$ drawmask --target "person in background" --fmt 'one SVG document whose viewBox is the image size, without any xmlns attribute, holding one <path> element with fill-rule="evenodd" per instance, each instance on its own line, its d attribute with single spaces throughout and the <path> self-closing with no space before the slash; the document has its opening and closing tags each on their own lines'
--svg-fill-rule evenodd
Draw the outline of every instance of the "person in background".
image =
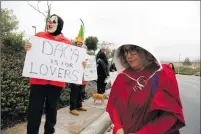
<svg viewBox="0 0 201 134">
<path fill-rule="evenodd" d="M 105 60 L 106 64 L 109 64 L 108 59 L 106 54 L 106 50 L 104 46 L 101 46 L 99 51 L 98 52 L 96 56 L 96 61 L 97 61 L 100 53 L 105 53 Z"/>
<path fill-rule="evenodd" d="M 185 123 L 183 111 L 179 93 L 178 84 L 175 76 L 172 70 L 169 65 L 165 64 L 162 65 L 150 47 L 150 44 L 145 42 L 147 40 L 139 40 L 139 38 L 134 38 L 138 42 L 133 44 L 124 44 L 119 47 L 116 52 L 115 57 L 115 64 L 119 73 L 111 89 L 107 106 L 106 110 L 109 114 L 113 124 L 114 123 L 113 134 L 174 134 L 179 134 L 179 129 L 185 126 Z"/>
<path fill-rule="evenodd" d="M 27 134 L 38 134 L 41 121 L 41 119 L 43 112 L 43 106 L 45 102 L 45 109 L 46 119 L 44 129 L 44 134 L 53 134 L 55 131 L 54 126 L 56 125 L 57 113 L 57 104 L 60 97 L 61 91 L 65 86 L 65 83 L 63 82 L 47 80 L 34 78 L 30 78 L 30 93 L 29 100 L 28 113 L 27 122 L 28 120 L 27 129 Z M 35 34 L 35 36 L 47 39 L 49 40 L 61 42 L 67 45 L 71 45 L 71 43 L 62 33 L 64 22 L 60 16 L 53 14 L 50 18 L 48 24 L 47 32 L 40 32 Z M 31 49 L 31 43 L 27 42 L 24 46 L 24 49 L 26 52 Z"/>
<path fill-rule="evenodd" d="M 86 98 L 87 100 L 87 94 L 85 88 L 86 90 L 86 82 L 84 86 L 83 84 L 82 91 L 82 101 L 83 103 Z M 87 46 L 83 43 L 83 45 L 81 47 L 87 50 Z"/>
<path fill-rule="evenodd" d="M 97 82 L 97 93 L 100 94 L 104 94 L 105 92 L 105 88 L 107 83 L 106 82 L 108 75 L 109 77 L 108 66 L 108 62 L 106 54 L 104 52 L 100 51 L 97 56 L 97 73 L 98 77 Z"/>
<path fill-rule="evenodd" d="M 109 72 L 113 72 L 117 71 L 115 64 L 116 63 L 112 63 L 109 69 L 111 71 Z"/>
<path fill-rule="evenodd" d="M 169 65 L 172 69 L 175 73 L 174 63 L 173 65 L 173 63 L 169 63 Z"/>
<path fill-rule="evenodd" d="M 85 111 L 87 111 L 87 108 L 86 107 L 82 105 L 83 99 L 83 94 L 85 93 L 85 89 L 86 83 L 87 82 L 83 81 L 82 84 L 71 84 L 70 89 L 71 89 L 70 96 L 70 113 L 74 115 L 78 116 L 79 114 L 78 110 Z M 81 24 L 79 32 L 77 38 L 76 36 L 76 40 L 75 45 L 78 47 L 82 47 L 84 39 L 84 24 L 82 20 L 81 19 L 82 24 Z"/>
<path fill-rule="evenodd" d="M 113 49 L 111 53 L 112 59 L 111 64 L 109 70 L 111 72 L 116 72 L 117 71 L 114 61 L 114 57 L 115 49 Z"/>
<path fill-rule="evenodd" d="M 99 53 L 104 52 L 105 54 L 105 47 L 103 46 L 101 46 L 99 51 L 98 52 L 96 56 L 96 62 L 98 59 L 97 60 Z"/>
</svg>

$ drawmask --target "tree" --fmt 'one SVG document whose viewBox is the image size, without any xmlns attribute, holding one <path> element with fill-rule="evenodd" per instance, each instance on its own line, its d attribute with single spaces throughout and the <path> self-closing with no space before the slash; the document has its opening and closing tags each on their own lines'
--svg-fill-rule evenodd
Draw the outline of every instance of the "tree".
<svg viewBox="0 0 201 134">
<path fill-rule="evenodd" d="M 2 46 L 1 46 L 3 54 L 6 53 L 18 52 L 19 51 L 22 49 L 23 38 L 23 34 L 21 33 L 16 33 L 12 31 L 19 29 L 18 28 L 19 21 L 17 19 L 16 15 L 13 14 L 13 10 L 8 10 L 6 7 L 4 10 L 4 7 L 1 11 L 2 19 L 1 30 L 1 34 Z"/>
<path fill-rule="evenodd" d="M 97 45 L 98 41 L 97 37 L 92 36 L 88 36 L 90 37 L 87 37 L 85 41 L 85 45 L 86 45 L 88 50 L 93 50 L 94 52 L 94 54 L 97 49 Z"/>
<path fill-rule="evenodd" d="M 1 12 L 1 26 L 0 24 L 1 30 L 1 38 L 4 38 L 6 35 L 14 30 L 17 30 L 18 26 L 17 28 L 19 22 L 18 21 L 16 15 L 13 14 L 13 10 L 9 10 L 6 8 L 4 9 L 2 9 Z"/>
<path fill-rule="evenodd" d="M 185 59 L 183 63 L 183 65 L 190 66 L 188 65 L 192 65 L 192 64 L 189 58 L 188 57 L 186 58 Z"/>
<path fill-rule="evenodd" d="M 50 17 L 51 9 L 52 1 L 50 4 L 48 0 L 47 3 L 47 9 L 46 13 L 43 13 L 39 8 L 39 3 L 42 1 L 38 1 L 37 6 L 34 6 L 29 3 L 29 1 L 26 2 L 30 5 L 30 6 L 41 14 L 45 17 L 45 23 L 46 21 L 45 26 L 45 32 L 47 29 L 47 24 Z"/>
<path fill-rule="evenodd" d="M 113 51 L 110 51 L 114 48 L 114 44 L 109 42 L 103 41 L 100 45 L 99 43 L 99 48 L 102 47 L 104 47 L 106 52 L 107 57 L 110 58 L 112 57 L 112 53 L 111 52 Z"/>
</svg>

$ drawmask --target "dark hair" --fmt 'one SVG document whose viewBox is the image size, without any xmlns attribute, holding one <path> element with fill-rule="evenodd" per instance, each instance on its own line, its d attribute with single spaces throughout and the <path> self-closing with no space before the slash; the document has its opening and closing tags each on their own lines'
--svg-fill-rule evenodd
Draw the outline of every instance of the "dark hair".
<svg viewBox="0 0 201 134">
<path fill-rule="evenodd" d="M 107 57 L 105 53 L 100 51 L 97 55 L 97 61 L 99 58 L 102 59 L 105 63 L 107 66 L 109 63 Z"/>
<path fill-rule="evenodd" d="M 139 52 L 145 51 L 144 52 L 148 62 L 148 65 L 155 65 L 156 60 L 155 57 L 146 50 L 136 45 L 132 45 L 136 47 L 136 51 Z M 126 59 L 124 51 L 124 45 L 123 45 L 119 48 L 119 52 L 117 52 L 117 57 L 120 58 L 120 61 L 124 68 L 130 67 L 129 66 L 129 65 Z M 127 45 L 131 45 L 133 44 L 129 44 Z"/>
<path fill-rule="evenodd" d="M 174 64 L 173 63 L 169 63 L 169 65 L 171 65 L 172 70 L 175 72 Z"/>
</svg>

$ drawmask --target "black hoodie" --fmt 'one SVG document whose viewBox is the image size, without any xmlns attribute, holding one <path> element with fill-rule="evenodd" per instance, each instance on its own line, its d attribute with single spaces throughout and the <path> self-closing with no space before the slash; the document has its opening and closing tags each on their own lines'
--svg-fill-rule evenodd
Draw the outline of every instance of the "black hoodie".
<svg viewBox="0 0 201 134">
<path fill-rule="evenodd" d="M 53 16 L 57 16 L 58 18 L 58 25 L 56 31 L 53 33 L 49 33 L 53 36 L 56 36 L 60 34 L 61 34 L 61 32 L 63 28 L 64 22 L 62 18 L 55 14 L 54 14 L 49 17 L 51 18 Z"/>
</svg>

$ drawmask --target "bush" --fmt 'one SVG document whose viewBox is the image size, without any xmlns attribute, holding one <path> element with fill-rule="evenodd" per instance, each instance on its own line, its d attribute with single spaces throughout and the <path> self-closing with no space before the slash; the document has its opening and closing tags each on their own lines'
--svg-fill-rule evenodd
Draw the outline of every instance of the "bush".
<svg viewBox="0 0 201 134">
<path fill-rule="evenodd" d="M 70 90 L 67 86 L 67 88 L 63 89 L 59 100 L 58 109 L 68 106 L 70 103 L 69 104 L 70 100 Z"/>
<path fill-rule="evenodd" d="M 28 78 L 26 78 L 22 77 L 22 70 L 24 62 L 24 59 L 25 55 L 21 49 L 21 52 L 13 51 L 13 53 L 7 48 L 10 47 L 10 44 L 6 44 L 8 45 L 4 46 L 3 52 L 1 56 L 1 62 L 2 66 L 1 75 L 1 111 L 2 115 L 1 124 L 1 128 L 3 128 L 14 124 L 20 120 L 25 120 L 28 102 L 28 93 L 29 91 Z"/>
<path fill-rule="evenodd" d="M 29 78 L 22 77 L 22 73 L 24 61 L 24 54 L 11 54 L 7 55 L 2 55 L 1 58 L 2 67 L 1 76 L 1 112 L 2 116 L 1 121 L 1 129 L 12 126 L 19 122 L 26 121 L 28 104 L 29 98 L 29 92 L 30 88 L 29 83 Z M 70 92 L 68 88 L 64 89 L 62 92 L 59 102 L 58 108 L 61 108 L 69 105 L 69 97 L 70 99 L 69 92 Z"/>
<path fill-rule="evenodd" d="M 2 55 L 1 58 L 2 67 L 1 76 L 1 112 L 2 116 L 1 121 L 1 129 L 15 125 L 15 124 L 26 120 L 29 97 L 29 92 L 30 88 L 29 83 L 29 79 L 24 77 L 22 77 L 22 72 L 24 61 L 24 55 L 20 54 L 14 54 L 12 55 Z M 63 90 L 62 89 L 62 93 L 59 102 L 58 108 L 64 107 L 69 105 L 69 97 L 70 99 L 69 93 L 69 89 L 67 88 Z"/>
</svg>

